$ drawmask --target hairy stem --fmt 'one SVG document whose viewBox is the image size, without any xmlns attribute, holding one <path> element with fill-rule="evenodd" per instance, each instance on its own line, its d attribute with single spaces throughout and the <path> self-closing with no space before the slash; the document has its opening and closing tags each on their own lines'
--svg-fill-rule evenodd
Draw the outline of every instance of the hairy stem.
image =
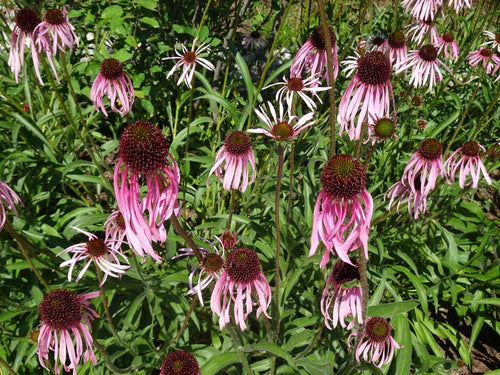
<svg viewBox="0 0 500 375">
<path fill-rule="evenodd" d="M 293 173 L 294 175 L 295 163 L 295 141 L 292 141 L 290 153 L 288 158 L 289 162 L 289 186 L 288 199 L 287 214 L 286 223 L 288 224 L 290 223 L 293 201 L 293 194 L 294 178 Z"/>
<path fill-rule="evenodd" d="M 367 273 L 367 259 L 364 248 L 362 247 L 358 248 L 359 254 L 359 265 L 360 281 L 362 292 L 362 319 L 363 323 L 358 328 L 358 332 L 355 346 L 354 347 L 353 353 L 355 353 L 361 341 L 362 336 L 364 332 L 364 326 L 366 322 L 367 304 L 368 306 L 369 289 Z"/>
<path fill-rule="evenodd" d="M 228 332 L 232 339 L 238 354 L 240 361 L 242 364 L 244 371 L 247 375 L 253 375 L 253 372 L 246 357 L 244 353 L 241 349 L 242 348 L 242 344 L 238 337 L 231 326 L 231 323 L 229 323 L 225 326 Z"/>
<path fill-rule="evenodd" d="M 121 369 L 115 366 L 105 348 L 96 340 L 94 340 L 93 343 L 103 357 L 104 360 L 107 366 L 113 373 L 118 374 L 130 374 L 133 372 L 134 368 L 133 366 L 130 366 L 124 369 Z"/>
<path fill-rule="evenodd" d="M 236 191 L 233 189 L 231 189 L 230 192 L 230 202 L 229 207 L 228 220 L 226 225 L 226 229 L 230 231 L 232 219 L 236 198 Z"/>
<path fill-rule="evenodd" d="M 198 261 L 201 262 L 203 261 L 203 257 L 198 248 L 198 247 L 194 241 L 184 229 L 180 224 L 175 215 L 170 216 L 170 221 L 175 230 L 186 242 L 193 251 Z"/>
<path fill-rule="evenodd" d="M 9 374 L 14 375 L 16 375 L 16 373 L 8 363 L 0 357 L 0 364 L 6 368 Z"/>
<path fill-rule="evenodd" d="M 169 342 L 167 346 L 168 347 L 174 344 L 181 336 L 187 327 L 190 317 L 196 305 L 197 298 L 198 297 L 194 296 L 191 302 L 190 307 L 187 313 L 186 314 L 185 318 L 180 330 L 179 331 Z"/>
</svg>

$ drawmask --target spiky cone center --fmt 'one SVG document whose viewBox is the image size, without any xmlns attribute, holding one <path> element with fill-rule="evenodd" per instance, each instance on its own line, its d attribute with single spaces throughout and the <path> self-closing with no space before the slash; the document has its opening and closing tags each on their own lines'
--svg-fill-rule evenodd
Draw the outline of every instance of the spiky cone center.
<svg viewBox="0 0 500 375">
<path fill-rule="evenodd" d="M 193 51 L 188 51 L 184 53 L 183 57 L 183 61 L 189 64 L 191 64 L 195 62 L 197 57 L 196 53 Z"/>
<path fill-rule="evenodd" d="M 138 121 L 127 126 L 121 136 L 120 141 L 119 153 L 121 158 L 129 169 L 135 172 L 143 174 L 153 173 L 157 172 L 167 165 L 167 161 L 169 146 L 167 141 L 161 130 L 151 123 L 144 121 Z"/>
<path fill-rule="evenodd" d="M 366 84 L 377 85 L 387 83 L 391 76 L 391 62 L 385 55 L 385 54 L 379 51 L 373 51 L 375 52 L 370 52 L 361 57 L 357 61 L 357 67 L 358 65 L 357 75 L 362 82 Z"/>
<path fill-rule="evenodd" d="M 234 155 L 241 155 L 245 154 L 250 150 L 251 146 L 250 139 L 247 134 L 241 131 L 230 131 L 226 136 L 224 143 L 226 150 L 230 153 Z"/>
<path fill-rule="evenodd" d="M 381 343 L 385 342 L 390 335 L 391 329 L 388 320 L 378 317 L 372 317 L 367 320 L 365 324 L 365 335 L 368 336 L 369 340 L 373 342 Z"/>
<path fill-rule="evenodd" d="M 51 329 L 62 330 L 73 327 L 79 323 L 82 317 L 81 308 L 81 303 L 77 294 L 68 290 L 58 289 L 52 291 L 43 298 L 40 304 L 39 309 L 40 318 L 43 323 L 48 325 Z"/>
<path fill-rule="evenodd" d="M 444 33 L 442 37 L 443 40 L 447 43 L 452 43 L 454 41 L 454 37 L 453 34 L 449 33 Z"/>
<path fill-rule="evenodd" d="M 124 231 L 126 228 L 125 221 L 123 215 L 119 212 L 114 221 L 116 225 L 120 231 Z"/>
<path fill-rule="evenodd" d="M 292 126 L 287 122 L 280 122 L 274 125 L 273 126 L 271 132 L 273 136 L 275 136 L 277 140 L 287 140 L 293 135 L 294 131 Z"/>
<path fill-rule="evenodd" d="M 425 120 L 420 119 L 419 121 L 418 119 L 417 125 L 420 129 L 424 129 L 426 127 L 427 123 Z"/>
<path fill-rule="evenodd" d="M 406 39 L 404 33 L 400 31 L 395 31 L 390 35 L 388 39 L 388 43 L 390 47 L 395 49 L 403 47 L 406 43 Z"/>
<path fill-rule="evenodd" d="M 349 264 L 339 259 L 335 264 L 332 273 L 332 277 L 335 282 L 340 285 L 350 282 L 354 280 L 360 280 L 360 275 L 358 267 Z M 351 262 L 356 265 L 357 261 L 353 258 L 350 258 Z"/>
<path fill-rule="evenodd" d="M 317 50 L 326 50 L 326 39 L 323 31 L 323 27 L 321 25 L 316 27 L 315 27 L 311 35 L 310 39 L 312 43 Z M 334 31 L 329 27 L 328 28 L 329 36 L 332 48 L 336 43 L 336 35 Z"/>
<path fill-rule="evenodd" d="M 375 46 L 380 46 L 385 42 L 385 38 L 382 36 L 376 36 L 371 39 L 372 44 L 377 45 Z"/>
<path fill-rule="evenodd" d="M 236 233 L 232 234 L 229 230 L 225 230 L 221 236 L 221 241 L 224 247 L 224 249 L 229 250 L 233 249 L 236 244 L 238 241 Z"/>
<path fill-rule="evenodd" d="M 45 17 L 44 17 L 46 22 L 52 25 L 60 25 L 66 22 L 64 14 L 59 10 L 57 9 L 50 9 L 45 13 Z"/>
<path fill-rule="evenodd" d="M 246 248 L 238 248 L 234 250 L 226 257 L 225 268 L 231 280 L 238 283 L 249 283 L 258 279 L 261 270 L 260 261 L 257 255 L 253 250 Z"/>
<path fill-rule="evenodd" d="M 488 58 L 492 56 L 493 52 L 491 49 L 487 48 L 482 48 L 480 51 L 480 55 L 483 57 Z"/>
<path fill-rule="evenodd" d="M 382 139 L 386 139 L 390 138 L 394 135 L 395 131 L 395 125 L 394 121 L 388 118 L 380 118 L 382 119 L 378 119 L 374 126 L 374 132 L 376 136 Z"/>
<path fill-rule="evenodd" d="M 476 157 L 479 156 L 480 150 L 479 144 L 477 142 L 473 141 L 469 141 L 465 143 L 464 143 L 461 148 L 461 153 L 466 156 L 472 157 Z"/>
<path fill-rule="evenodd" d="M 418 106 L 422 105 L 422 97 L 420 95 L 416 95 L 412 97 L 411 102 L 414 106 L 418 107 Z"/>
<path fill-rule="evenodd" d="M 437 58 L 438 51 L 436 47 L 435 48 L 432 44 L 428 44 L 423 46 L 419 49 L 418 53 L 419 57 L 425 61 L 432 62 L 436 60 Z"/>
<path fill-rule="evenodd" d="M 261 36 L 260 32 L 256 31 L 252 31 L 249 35 L 252 39 L 260 39 L 261 37 Z"/>
<path fill-rule="evenodd" d="M 418 152 L 421 157 L 428 160 L 434 160 L 440 157 L 442 153 L 442 146 L 440 142 L 435 139 L 431 138 L 429 139 L 425 139 L 420 145 L 418 149 Z"/>
<path fill-rule="evenodd" d="M 37 25 L 41 23 L 41 20 L 38 14 L 33 10 L 29 8 L 23 8 L 18 11 L 15 17 L 15 22 L 18 27 L 25 33 L 32 33 Z"/>
<path fill-rule="evenodd" d="M 213 273 L 217 272 L 223 268 L 224 262 L 221 256 L 215 253 L 210 253 L 204 258 L 203 263 L 203 268 L 208 271 L 212 273 Z"/>
<path fill-rule="evenodd" d="M 169 353 L 165 358 L 162 364 L 160 371 L 160 375 L 198 375 L 200 371 L 199 366 L 195 357 L 189 352 L 182 350 L 176 350 Z"/>
<path fill-rule="evenodd" d="M 119 78 L 124 74 L 123 71 L 121 63 L 117 60 L 112 58 L 104 59 L 100 66 L 100 71 L 103 76 L 107 79 L 112 80 L 118 79 Z"/>
<path fill-rule="evenodd" d="M 304 85 L 302 79 L 299 77 L 293 77 L 289 79 L 287 83 L 287 88 L 291 91 L 302 91 L 304 87 Z"/>
<path fill-rule="evenodd" d="M 103 240 L 99 239 L 93 239 L 88 242 L 87 243 L 86 248 L 86 252 L 89 256 L 93 258 L 97 258 L 101 257 L 107 253 L 108 253 L 108 248 L 106 244 Z"/>
<path fill-rule="evenodd" d="M 323 188 L 331 198 L 348 199 L 352 198 L 363 191 L 366 187 L 366 174 L 365 169 L 359 161 L 350 155 L 341 154 L 333 157 L 325 164 L 321 174 L 321 183 Z"/>
</svg>

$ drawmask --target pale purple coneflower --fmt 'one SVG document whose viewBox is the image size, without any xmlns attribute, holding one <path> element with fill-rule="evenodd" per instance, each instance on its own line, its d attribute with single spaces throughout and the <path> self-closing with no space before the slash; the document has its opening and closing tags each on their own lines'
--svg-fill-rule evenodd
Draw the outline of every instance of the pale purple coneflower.
<svg viewBox="0 0 500 375">
<path fill-rule="evenodd" d="M 248 130 L 249 133 L 261 133 L 278 141 L 287 141 L 296 138 L 301 132 L 314 124 L 316 120 L 313 120 L 314 112 L 310 112 L 300 117 L 290 115 L 290 107 L 286 112 L 282 103 L 280 100 L 279 105 L 279 113 L 277 113 L 271 102 L 268 102 L 270 117 L 266 111 L 265 106 L 260 106 L 254 111 L 258 116 L 267 126 L 269 130 L 263 128 L 251 129 Z"/>
<path fill-rule="evenodd" d="M 6 209 L 13 211 L 16 216 L 18 215 L 16 207 L 17 204 L 23 204 L 19 197 L 7 184 L 0 180 L 0 230 L 2 229 L 6 220 Z M 5 209 L 4 203 L 6 207 Z"/>
<path fill-rule="evenodd" d="M 370 223 L 373 211 L 373 200 L 366 187 L 366 172 L 362 164 L 356 159 L 349 155 L 341 154 L 333 157 L 326 163 L 321 174 L 321 182 L 322 188 L 315 203 L 309 257 L 314 255 L 321 240 L 325 246 L 325 252 L 320 263 L 320 268 L 324 268 L 330 259 L 330 255 L 338 255 L 345 263 L 352 264 L 347 252 L 362 247 L 368 259 L 368 242 Z"/>
<path fill-rule="evenodd" d="M 211 298 L 211 308 L 214 313 L 219 316 L 219 325 L 221 329 L 230 322 L 230 310 L 233 309 L 234 322 L 243 330 L 247 327 L 245 321 L 248 316 L 253 310 L 254 303 L 252 296 L 256 297 L 258 301 L 257 318 L 262 312 L 268 319 L 272 318 L 267 314 L 267 310 L 271 302 L 271 290 L 269 285 L 262 270 L 259 258 L 253 250 L 246 248 L 237 248 L 228 254 L 225 261 L 224 269 L 215 286 Z"/>
<path fill-rule="evenodd" d="M 339 260 L 335 264 L 333 269 L 326 283 L 321 300 L 321 311 L 325 319 L 325 325 L 330 329 L 335 328 L 339 323 L 343 328 L 347 327 L 346 318 L 353 318 L 350 325 L 357 321 L 359 325 L 363 323 L 362 314 L 362 291 L 360 286 L 353 284 L 359 282 L 360 278 L 359 270 L 355 259 L 351 258 L 352 265 Z"/>
<path fill-rule="evenodd" d="M 24 64 L 24 52 L 26 45 L 26 41 L 28 38 L 31 49 L 33 62 L 36 69 L 38 69 L 35 64 L 39 63 L 38 57 L 38 53 L 35 47 L 33 35 L 33 31 L 41 22 L 39 15 L 33 10 L 29 8 L 23 8 L 16 13 L 15 22 L 11 35 L 11 41 L 8 65 L 14 74 L 16 82 L 18 82 L 20 71 Z"/>
<path fill-rule="evenodd" d="M 312 97 L 317 99 L 321 104 L 322 102 L 316 92 L 328 90 L 330 87 L 320 87 L 319 80 L 317 75 L 312 75 L 303 81 L 301 77 L 292 77 L 288 79 L 284 76 L 282 82 L 271 84 L 263 88 L 264 89 L 277 85 L 281 85 L 276 94 L 276 101 L 282 102 L 284 96 L 289 110 L 290 108 L 291 110 L 294 97 L 298 95 L 304 102 L 311 111 L 316 110 L 316 104 Z"/>
<path fill-rule="evenodd" d="M 294 59 L 290 68 L 290 77 L 302 77 L 303 73 L 310 72 L 311 75 L 318 75 L 326 78 L 328 83 L 327 65 L 326 44 L 322 26 L 315 27 L 309 39 L 302 45 Z M 328 26 L 330 40 L 332 49 L 334 79 L 336 79 L 338 74 L 338 49 L 336 43 L 336 33 Z"/>
<path fill-rule="evenodd" d="M 362 336 L 357 347 L 355 349 L 355 358 L 358 363 L 360 363 L 362 358 L 366 362 L 370 362 L 379 368 L 391 361 L 393 357 L 395 349 L 403 348 L 394 339 L 391 335 L 391 328 L 388 321 L 386 319 L 378 317 L 372 317 L 367 319 Z M 351 342 L 353 338 L 356 338 L 359 333 L 357 329 L 350 334 L 348 341 L 348 346 L 351 347 Z"/>
<path fill-rule="evenodd" d="M 413 155 L 405 168 L 401 180 L 405 186 L 409 186 L 414 194 L 420 191 L 424 198 L 435 188 L 436 181 L 439 176 L 445 177 L 446 175 L 442 159 L 442 146 L 440 142 L 433 138 L 429 138 L 422 141 L 417 150 Z"/>
<path fill-rule="evenodd" d="M 448 5 L 449 7 L 453 6 L 453 7 L 457 13 L 462 9 L 465 8 L 471 8 L 471 2 L 468 0 L 450 0 L 448 1 Z"/>
<path fill-rule="evenodd" d="M 77 282 L 81 279 L 91 264 L 94 263 L 104 274 L 100 286 L 105 282 L 108 276 L 120 278 L 130 266 L 121 264 L 118 255 L 128 264 L 127 258 L 120 250 L 113 241 L 104 240 L 100 239 L 95 235 L 75 227 L 71 227 L 76 231 L 85 235 L 88 237 L 88 242 L 76 244 L 69 247 L 60 252 L 57 257 L 64 253 L 72 254 L 72 258 L 61 263 L 59 267 L 64 267 L 69 266 L 68 275 L 68 281 L 71 282 L 72 275 L 75 265 L 79 262 L 86 262 L 75 280 Z"/>
<path fill-rule="evenodd" d="M 481 48 L 475 51 L 471 51 L 468 58 L 470 65 L 473 67 L 479 64 L 481 64 L 486 73 L 492 75 L 496 72 L 497 68 L 500 64 L 500 57 L 495 54 L 492 49 L 486 48 Z"/>
<path fill-rule="evenodd" d="M 386 37 L 383 33 L 379 33 L 375 35 L 370 35 L 362 40 L 360 41 L 359 46 L 367 52 L 376 51 L 384 51 L 386 47 L 387 43 L 387 39 Z"/>
<path fill-rule="evenodd" d="M 469 141 L 465 143 L 448 157 L 444 165 L 448 177 L 451 182 L 454 181 L 456 173 L 459 172 L 459 185 L 462 189 L 466 186 L 472 184 L 472 188 L 477 188 L 481 174 L 482 173 L 487 183 L 491 185 L 492 181 L 481 159 L 480 151 L 486 152 L 486 149 L 478 143 L 474 141 Z M 470 174 L 472 180 L 468 182 L 465 181 Z"/>
<path fill-rule="evenodd" d="M 434 20 L 435 17 L 440 7 L 442 6 L 443 0 L 402 0 L 401 5 L 415 18 L 421 20 L 425 19 Z"/>
<path fill-rule="evenodd" d="M 410 51 L 408 57 L 395 66 L 396 73 L 399 73 L 411 68 L 411 76 L 409 84 L 417 88 L 422 87 L 428 84 L 429 91 L 439 82 L 442 81 L 443 77 L 440 68 L 441 66 L 448 71 L 450 71 L 448 67 L 439 59 L 437 58 L 438 52 L 437 48 L 431 44 L 423 45 L 419 50 L 414 50 Z"/>
<path fill-rule="evenodd" d="M 182 53 L 175 48 L 175 52 L 177 56 L 163 58 L 168 61 L 169 59 L 178 60 L 174 66 L 167 75 L 167 79 L 173 75 L 178 68 L 182 67 L 182 72 L 176 84 L 178 86 L 184 81 L 188 88 L 192 88 L 192 82 L 197 64 L 211 71 L 215 69 L 214 65 L 210 61 L 203 57 L 209 51 L 210 45 L 201 43 L 195 51 L 196 38 L 192 44 L 191 50 L 188 50 L 184 44 L 181 45 L 181 49 Z"/>
<path fill-rule="evenodd" d="M 388 49 L 389 57 L 392 64 L 398 63 L 403 60 L 407 57 L 407 53 L 406 38 L 403 32 L 399 31 L 395 31 L 390 35 L 385 44 L 385 48 Z"/>
<path fill-rule="evenodd" d="M 253 31 L 243 37 L 242 42 L 242 46 L 245 48 L 253 50 L 260 49 L 266 46 L 267 43 L 260 32 L 256 31 Z"/>
<path fill-rule="evenodd" d="M 238 189 L 244 194 L 249 184 L 254 182 L 256 175 L 256 169 L 255 156 L 248 135 L 241 131 L 231 131 L 225 136 L 224 144 L 217 153 L 215 162 L 209 173 L 207 180 L 208 187 L 210 176 L 214 173 L 223 184 L 223 188 L 228 191 L 232 189 Z M 252 174 L 249 180 L 249 165 L 251 166 Z"/>
<path fill-rule="evenodd" d="M 193 354 L 189 352 L 182 350 L 174 350 L 169 353 L 164 359 L 161 366 L 160 371 L 160 375 L 202 375 L 197 361 Z"/>
<path fill-rule="evenodd" d="M 402 203 L 406 200 L 407 204 L 408 214 L 418 220 L 420 214 L 427 212 L 427 197 L 422 194 L 420 182 L 420 176 L 417 176 L 415 180 L 415 192 L 409 187 L 411 186 L 406 185 L 400 180 L 389 188 L 384 196 L 384 201 L 387 197 L 391 197 L 387 208 L 390 209 L 397 201 L 396 209 L 398 212 Z"/>
<path fill-rule="evenodd" d="M 220 245 L 221 250 L 211 242 L 205 239 L 202 239 L 209 244 L 213 251 L 207 249 L 202 247 L 198 247 L 198 251 L 202 256 L 202 261 L 192 269 L 189 274 L 188 281 L 189 291 L 185 294 L 190 295 L 196 294 L 198 297 L 201 305 L 204 306 L 202 294 L 203 289 L 207 288 L 212 282 L 220 277 L 223 271 L 225 249 L 226 249 L 219 237 L 215 236 L 221 246 Z M 180 254 L 172 257 L 173 260 L 185 257 L 195 256 L 196 254 L 192 248 L 182 248 L 178 250 Z M 193 281 L 197 275 L 197 282 Z"/>
<path fill-rule="evenodd" d="M 390 118 L 381 118 L 372 123 L 369 123 L 367 128 L 368 134 L 368 138 L 365 144 L 371 140 L 372 146 L 376 141 L 380 140 L 397 139 L 396 132 L 396 124 L 394 120 Z"/>
<path fill-rule="evenodd" d="M 90 92 L 90 98 L 93 102 L 96 110 L 101 112 L 107 117 L 107 112 L 104 105 L 103 96 L 107 94 L 110 104 L 112 110 L 123 115 L 129 113 L 132 107 L 135 97 L 133 86 L 131 79 L 124 71 L 120 62 L 112 58 L 104 60 L 100 66 L 100 71 L 93 83 Z M 119 105 L 115 104 L 118 100 Z"/>
<path fill-rule="evenodd" d="M 76 368 L 82 357 L 84 363 L 90 360 L 96 366 L 97 361 L 92 348 L 93 340 L 91 333 L 92 327 L 92 322 L 98 315 L 90 306 L 89 299 L 98 297 L 100 293 L 96 292 L 88 293 L 80 296 L 69 290 L 58 289 L 50 292 L 42 299 L 39 308 L 40 319 L 42 323 L 38 337 L 38 354 L 39 362 L 45 369 L 49 370 L 45 363 L 49 357 L 49 350 L 54 352 L 55 373 L 59 375 L 62 366 L 66 372 L 72 371 L 73 375 L 77 375 Z"/>
<path fill-rule="evenodd" d="M 112 242 L 114 248 L 120 248 L 124 242 L 128 245 L 128 243 L 125 239 L 127 233 L 123 216 L 120 211 L 116 210 L 109 215 L 104 224 L 106 241 Z"/>
<path fill-rule="evenodd" d="M 38 53 L 45 53 L 57 81 L 59 82 L 59 78 L 53 60 L 60 50 L 63 54 L 67 47 L 70 51 L 78 42 L 78 38 L 74 31 L 74 27 L 68 20 L 68 14 L 65 7 L 61 10 L 55 9 L 51 9 L 46 12 L 43 21 L 37 26 L 33 32 L 33 37 Z M 35 64 L 35 70 L 41 84 L 44 84 L 39 71 L 39 64 Z"/>
<path fill-rule="evenodd" d="M 494 33 L 490 31 L 486 30 L 482 33 L 491 40 L 489 40 L 481 44 L 481 47 L 489 48 L 498 50 L 496 51 L 500 53 L 500 33 Z"/>
<path fill-rule="evenodd" d="M 404 27 L 409 29 L 408 30 L 407 34 L 413 42 L 418 45 L 422 44 L 423 41 L 426 36 L 429 35 L 431 44 L 437 44 L 439 35 L 437 29 L 432 21 L 426 20 L 420 20 L 406 26 Z"/>
<path fill-rule="evenodd" d="M 391 61 L 383 52 L 377 51 L 367 53 L 361 57 L 349 57 L 343 64 L 347 65 L 346 71 L 349 75 L 356 71 L 341 99 L 338 110 L 337 120 L 340 125 L 339 132 L 340 136 L 345 130 L 351 140 L 361 139 L 363 122 L 372 122 L 381 117 L 390 117 L 390 102 L 392 97 L 393 107 L 394 103 L 392 85 L 390 81 L 392 66 Z"/>
<path fill-rule="evenodd" d="M 168 143 L 161 130 L 151 123 L 144 121 L 138 121 L 127 126 L 120 138 L 119 153 L 119 159 L 114 171 L 114 187 L 118 208 L 122 214 L 129 246 L 138 255 L 143 257 L 148 253 L 155 261 L 162 261 L 162 258 L 152 249 L 152 241 L 164 242 L 166 238 L 166 231 L 163 223 L 173 215 L 178 215 L 179 209 L 177 199 L 180 176 L 178 165 L 170 153 Z M 145 182 L 147 189 L 145 196 L 141 197 L 141 182 Z"/>
<path fill-rule="evenodd" d="M 438 48 L 438 54 L 444 53 L 445 58 L 448 58 L 452 60 L 457 60 L 460 52 L 458 46 L 452 33 L 446 33 L 439 37 L 438 38 L 437 46 Z"/>
</svg>

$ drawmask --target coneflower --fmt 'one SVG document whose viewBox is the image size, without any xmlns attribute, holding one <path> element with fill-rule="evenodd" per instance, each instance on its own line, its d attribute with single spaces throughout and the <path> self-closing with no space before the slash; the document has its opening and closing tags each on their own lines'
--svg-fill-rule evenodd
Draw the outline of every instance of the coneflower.
<svg viewBox="0 0 500 375">
<path fill-rule="evenodd" d="M 485 153 L 486 149 L 481 145 L 474 141 L 468 141 L 449 156 L 444 165 L 449 180 L 453 182 L 457 171 L 459 172 L 459 185 L 462 189 L 466 186 L 472 184 L 472 188 L 477 188 L 481 174 L 489 185 L 492 183 L 491 179 L 482 161 L 481 152 Z M 466 182 L 468 176 L 472 177 L 470 182 Z"/>
</svg>

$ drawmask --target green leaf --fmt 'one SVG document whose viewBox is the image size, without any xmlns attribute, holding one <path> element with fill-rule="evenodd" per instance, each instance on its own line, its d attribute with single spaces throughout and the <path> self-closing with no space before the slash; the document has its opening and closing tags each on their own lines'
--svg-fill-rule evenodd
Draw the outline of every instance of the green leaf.
<svg viewBox="0 0 500 375">
<path fill-rule="evenodd" d="M 260 350 L 268 352 L 276 356 L 278 356 L 286 360 L 289 365 L 296 370 L 298 370 L 295 362 L 292 356 L 279 346 L 270 342 L 266 340 L 263 340 L 252 346 L 253 350 Z"/>
<path fill-rule="evenodd" d="M 496 297 L 498 298 L 481 298 L 473 300 L 463 301 L 464 303 L 477 304 L 491 304 L 493 305 L 500 306 L 500 298 Z"/>
<path fill-rule="evenodd" d="M 220 374 L 220 371 L 226 367 L 232 364 L 239 363 L 240 361 L 237 352 L 229 352 L 227 353 L 217 354 L 213 356 L 202 366 L 200 370 L 203 375 L 213 375 Z"/>
<path fill-rule="evenodd" d="M 131 59 L 133 55 L 130 53 L 124 48 L 122 48 L 113 54 L 113 58 L 114 58 L 120 62 L 125 62 Z"/>
<path fill-rule="evenodd" d="M 153 114 L 154 112 L 154 107 L 150 100 L 142 99 L 141 101 L 141 105 L 148 113 Z"/>
<path fill-rule="evenodd" d="M 154 27 L 155 28 L 159 28 L 160 26 L 157 20 L 153 18 L 149 17 L 143 17 L 139 19 L 141 20 L 140 21 L 144 23 Z"/>
<path fill-rule="evenodd" d="M 113 5 L 109 6 L 102 11 L 101 17 L 104 19 L 109 19 L 119 17 L 123 14 L 123 9 L 118 5 Z"/>
<path fill-rule="evenodd" d="M 410 300 L 406 301 L 396 302 L 394 303 L 382 304 L 374 306 L 368 306 L 367 316 L 384 317 L 393 317 L 397 315 L 405 313 L 414 309 L 419 305 L 419 301 L 415 300 Z"/>
<path fill-rule="evenodd" d="M 156 10 L 157 5 L 158 1 L 156 0 L 140 0 L 140 5 L 145 8 L 152 10 Z"/>
<path fill-rule="evenodd" d="M 398 344 L 404 347 L 396 351 L 396 359 L 391 366 L 391 370 L 390 374 L 399 375 L 406 375 L 410 373 L 411 364 L 412 356 L 412 344 L 410 332 L 409 322 L 407 317 L 402 315 L 398 315 L 394 320 L 395 328 L 395 339 Z"/>
<path fill-rule="evenodd" d="M 308 358 L 301 358 L 296 361 L 297 366 L 304 368 L 308 374 L 313 375 L 332 375 L 333 366 L 331 363 L 314 361 Z"/>
<path fill-rule="evenodd" d="M 247 64 L 239 52 L 238 51 L 235 58 L 238 68 L 241 73 L 246 87 L 248 98 L 248 102 L 253 102 L 253 99 L 256 91 L 256 87 L 253 85 Z"/>
</svg>

